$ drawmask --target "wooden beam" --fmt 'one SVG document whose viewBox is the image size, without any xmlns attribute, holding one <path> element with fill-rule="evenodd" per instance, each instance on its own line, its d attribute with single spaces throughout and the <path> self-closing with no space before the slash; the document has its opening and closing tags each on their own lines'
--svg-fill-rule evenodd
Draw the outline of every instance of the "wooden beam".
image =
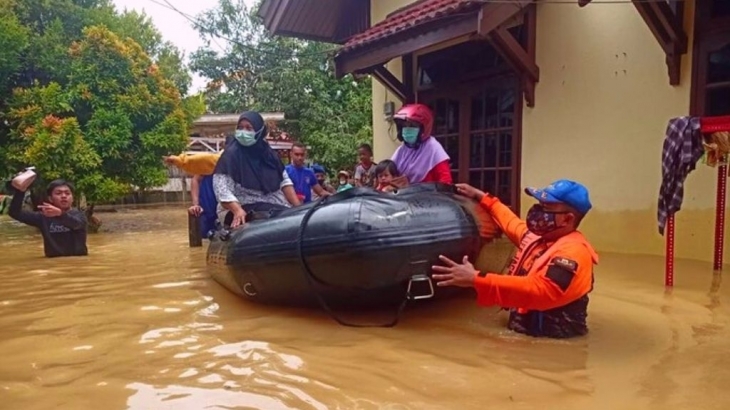
<svg viewBox="0 0 730 410">
<path fill-rule="evenodd" d="M 200 218 L 191 214 L 188 214 L 188 220 L 189 242 L 189 247 L 202 247 L 202 234 L 200 228 Z"/>
<path fill-rule="evenodd" d="M 667 2 L 651 2 L 647 3 L 657 17 L 657 19 L 666 33 L 670 41 L 678 46 L 681 53 L 686 53 L 687 49 L 687 37 L 683 30 L 682 22 L 677 20 L 677 17 Z"/>
<path fill-rule="evenodd" d="M 413 100 L 403 83 L 396 78 L 388 69 L 383 66 L 377 66 L 372 69 L 372 75 L 382 84 L 397 96 L 400 101 L 404 103 L 408 102 L 409 100 Z"/>
<path fill-rule="evenodd" d="M 479 10 L 477 36 L 490 40 L 500 54 L 520 75 L 526 103 L 529 107 L 533 107 L 535 102 L 535 84 L 539 79 L 539 69 L 535 63 L 536 47 L 536 12 L 535 3 L 531 0 L 519 0 L 509 3 L 487 3 Z M 512 36 L 504 24 L 519 15 L 525 14 L 524 23 L 528 31 L 528 39 L 527 50 L 523 49 L 522 45 Z"/>
<path fill-rule="evenodd" d="M 478 23 L 477 34 L 484 37 L 488 36 L 491 32 L 516 15 L 524 11 L 527 6 L 532 3 L 532 0 L 516 0 L 509 3 L 487 3 L 480 9 L 478 17 Z"/>
<path fill-rule="evenodd" d="M 539 81 L 539 69 L 533 60 L 512 35 L 505 29 L 501 27 L 493 31 L 489 37 L 497 49 L 505 58 L 509 62 L 521 73 L 525 73 L 531 81 L 535 82 Z"/>
<path fill-rule="evenodd" d="M 676 7 L 677 15 L 667 3 L 661 2 L 650 2 L 648 3 L 643 0 L 632 0 L 635 7 L 659 43 L 666 55 L 666 62 L 668 69 L 668 73 L 671 85 L 679 85 L 681 77 L 681 56 L 687 52 L 688 44 L 687 36 L 683 28 L 683 7 Z"/>
<path fill-rule="evenodd" d="M 414 57 L 412 53 L 408 53 L 402 57 L 402 72 L 403 84 L 405 88 L 406 95 L 409 99 L 403 103 L 415 103 L 414 68 Z"/>
<path fill-rule="evenodd" d="M 525 26 L 527 30 L 527 44 L 526 46 L 529 59 L 536 64 L 536 45 L 537 23 L 537 6 L 533 2 L 528 8 L 525 17 Z M 528 107 L 534 107 L 535 101 L 535 93 L 536 83 L 525 78 L 523 79 L 524 97 Z"/>
<path fill-rule="evenodd" d="M 397 41 L 390 41 L 377 47 L 371 46 L 366 46 L 359 50 L 341 53 L 335 57 L 335 69 L 336 77 L 340 78 L 349 73 L 372 70 L 372 67 L 383 64 L 393 59 L 431 45 L 469 34 L 474 32 L 477 22 L 477 15 L 465 17 L 448 25 L 441 22 L 440 27 L 434 28 L 422 34 Z"/>
</svg>

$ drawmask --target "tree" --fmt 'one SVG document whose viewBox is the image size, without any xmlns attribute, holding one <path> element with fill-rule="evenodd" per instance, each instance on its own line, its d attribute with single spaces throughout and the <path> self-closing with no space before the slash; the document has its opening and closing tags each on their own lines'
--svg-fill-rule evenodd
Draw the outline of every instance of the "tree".
<svg viewBox="0 0 730 410">
<path fill-rule="evenodd" d="M 219 0 L 218 6 L 198 16 L 196 26 L 207 45 L 191 55 L 191 69 L 212 80 L 205 94 L 209 108 L 212 112 L 238 112 L 248 109 L 263 111 L 283 111 L 287 119 L 282 126 L 288 132 L 312 148 L 310 156 L 327 167 L 331 174 L 338 169 L 351 168 L 356 160 L 356 148 L 360 143 L 372 141 L 371 117 L 372 113 L 370 79 L 357 80 L 349 75 L 341 79 L 335 79 L 332 45 L 303 41 L 291 38 L 269 36 L 259 17 L 240 0 Z"/>
<path fill-rule="evenodd" d="M 4 2 L 0 0 L 0 95 L 2 95 L 2 90 L 6 90 L 14 81 L 23 64 L 22 59 L 23 55 L 29 44 L 29 33 L 27 28 L 22 25 L 16 16 L 4 9 Z"/>
<path fill-rule="evenodd" d="M 146 15 L 130 11 L 118 13 L 109 0 L 0 0 L 0 176 L 9 175 L 24 166 L 34 165 L 42 177 L 35 186 L 39 188 L 51 179 L 62 177 L 76 182 L 78 190 L 92 203 L 89 214 L 93 212 L 93 203 L 113 200 L 127 193 L 135 186 L 142 189 L 163 184 L 166 180 L 166 171 L 160 160 L 161 155 L 180 152 L 186 145 L 189 125 L 205 110 L 199 95 L 182 99 L 190 83 L 190 75 L 182 61 L 183 55 L 173 46 L 165 41 Z"/>
<path fill-rule="evenodd" d="M 123 40 L 103 26 L 94 26 L 84 29 L 82 41 L 73 43 L 68 52 L 70 57 L 66 86 L 53 82 L 47 85 L 35 84 L 27 89 L 17 89 L 11 98 L 8 118 L 11 126 L 10 138 L 6 155 L 11 164 L 36 166 L 44 182 L 62 176 L 76 180 L 78 190 L 92 203 L 113 200 L 126 193 L 132 185 L 142 189 L 164 184 L 167 178 L 166 170 L 160 163 L 161 156 L 184 149 L 187 142 L 189 122 L 200 106 L 190 103 L 184 104 L 179 92 L 173 83 L 165 77 L 140 46 L 130 38 Z"/>
<path fill-rule="evenodd" d="M 109 28 L 122 38 L 129 37 L 139 44 L 151 59 L 156 62 L 164 77 L 170 79 L 176 86 L 182 95 L 187 95 L 191 82 L 191 75 L 185 66 L 183 53 L 171 43 L 163 40 L 161 35 L 147 15 L 132 11 L 125 10 L 119 17 L 110 23 Z"/>
</svg>

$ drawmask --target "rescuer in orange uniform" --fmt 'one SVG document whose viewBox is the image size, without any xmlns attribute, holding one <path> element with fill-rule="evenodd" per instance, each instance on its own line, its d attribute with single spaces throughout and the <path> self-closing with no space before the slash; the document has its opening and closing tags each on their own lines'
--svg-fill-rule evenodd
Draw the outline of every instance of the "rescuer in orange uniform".
<svg viewBox="0 0 730 410">
<path fill-rule="evenodd" d="M 457 184 L 458 192 L 479 202 L 492 216 L 501 229 L 519 249 L 512 261 L 507 275 L 477 271 L 465 255 L 461 265 L 443 256 L 439 257 L 446 266 L 433 266 L 433 277 L 438 286 L 474 287 L 477 292 L 477 303 L 486 306 L 496 305 L 510 310 L 508 326 L 511 330 L 533 336 L 564 338 L 585 335 L 588 331 L 586 321 L 589 298 L 588 293 L 593 289 L 593 266 L 598 263 L 598 255 L 583 235 L 577 229 L 582 219 L 592 207 L 587 190 L 582 184 L 568 180 L 559 180 L 543 189 L 526 188 L 525 192 L 540 202 L 529 210 L 525 221 L 521 220 L 497 198 L 466 184 Z"/>
</svg>

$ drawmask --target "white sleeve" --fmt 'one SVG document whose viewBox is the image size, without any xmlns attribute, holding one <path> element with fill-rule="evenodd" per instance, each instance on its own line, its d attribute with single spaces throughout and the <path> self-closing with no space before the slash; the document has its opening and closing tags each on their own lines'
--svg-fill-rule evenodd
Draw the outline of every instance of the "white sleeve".
<svg viewBox="0 0 730 410">
<path fill-rule="evenodd" d="M 220 202 L 239 202 L 237 198 L 234 193 L 235 187 L 235 183 L 233 179 L 228 175 L 222 174 L 213 174 L 213 188 L 216 198 Z"/>
<path fill-rule="evenodd" d="M 280 188 L 283 188 L 287 186 L 293 186 L 293 183 L 290 178 L 286 170 L 284 170 L 283 175 L 283 179 L 280 185 Z"/>
</svg>

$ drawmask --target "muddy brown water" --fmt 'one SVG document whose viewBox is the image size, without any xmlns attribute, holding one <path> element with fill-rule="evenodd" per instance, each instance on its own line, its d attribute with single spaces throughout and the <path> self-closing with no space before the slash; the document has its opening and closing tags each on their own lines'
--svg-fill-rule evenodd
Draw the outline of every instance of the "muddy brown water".
<svg viewBox="0 0 730 410">
<path fill-rule="evenodd" d="M 339 326 L 319 310 L 301 310 L 259 306 L 241 300 L 210 279 L 204 263 L 204 248 L 188 248 L 184 209 L 144 209 L 101 215 L 106 231 L 89 237 L 90 257 L 46 260 L 38 234 L 0 216 L 0 330 L 0 409 L 562 409 L 730 409 L 730 337 L 727 287 L 706 262 L 677 261 L 675 287 L 670 293 L 663 288 L 663 258 L 602 254 L 589 309 L 590 336 L 569 341 L 539 340 L 505 331 L 505 315 L 494 308 L 479 308 L 467 297 L 410 308 L 397 327 L 356 329 Z"/>
</svg>

